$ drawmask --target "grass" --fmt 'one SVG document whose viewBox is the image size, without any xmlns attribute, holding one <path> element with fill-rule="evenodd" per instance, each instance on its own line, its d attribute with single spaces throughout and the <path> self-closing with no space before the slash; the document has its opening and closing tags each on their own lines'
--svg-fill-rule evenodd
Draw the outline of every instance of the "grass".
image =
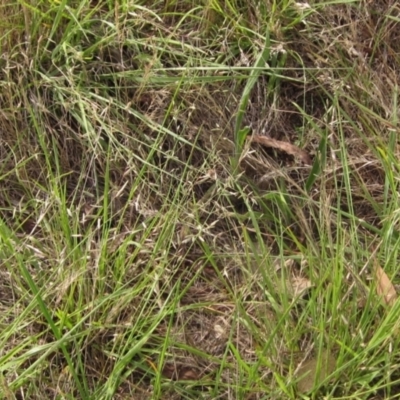
<svg viewBox="0 0 400 400">
<path fill-rule="evenodd" d="M 399 206 L 400 150 L 398 121 L 399 9 L 396 3 L 351 1 L 297 3 L 289 0 L 256 2 L 228 1 L 110 1 L 1 0 L 0 5 L 0 311 L 0 398 L 9 399 L 388 399 L 400 398 L 398 300 L 393 306 L 385 305 L 378 294 L 374 263 L 381 266 L 395 286 L 399 281 Z M 309 166 L 278 148 L 265 148 L 246 139 L 259 134 L 305 149 L 314 162 Z"/>
</svg>

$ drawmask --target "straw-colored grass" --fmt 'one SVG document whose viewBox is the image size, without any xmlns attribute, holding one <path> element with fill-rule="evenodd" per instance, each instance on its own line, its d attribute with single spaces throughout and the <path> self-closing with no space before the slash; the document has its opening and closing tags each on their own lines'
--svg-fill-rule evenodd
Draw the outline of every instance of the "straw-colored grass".
<svg viewBox="0 0 400 400">
<path fill-rule="evenodd" d="M 0 1 L 0 397 L 6 399 L 277 399 L 392 399 L 400 397 L 398 301 L 385 302 L 373 265 L 383 268 L 387 283 L 399 283 L 399 200 L 400 158 L 398 94 L 400 81 L 400 9 L 396 2 L 338 1 L 320 2 L 213 0 L 196 1 L 70 0 Z"/>
</svg>

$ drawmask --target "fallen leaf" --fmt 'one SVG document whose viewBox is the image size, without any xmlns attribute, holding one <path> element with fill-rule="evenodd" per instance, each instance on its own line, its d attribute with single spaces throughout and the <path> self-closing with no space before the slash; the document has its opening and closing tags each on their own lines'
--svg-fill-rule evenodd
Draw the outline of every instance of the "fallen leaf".
<svg viewBox="0 0 400 400">
<path fill-rule="evenodd" d="M 397 299 L 397 295 L 396 290 L 394 286 L 388 276 L 383 269 L 379 266 L 377 262 L 375 262 L 375 275 L 377 282 L 377 291 L 378 295 L 382 298 L 387 305 L 393 306 Z"/>
<path fill-rule="evenodd" d="M 311 158 L 307 152 L 294 145 L 290 143 L 273 139 L 265 136 L 258 135 L 254 135 L 249 138 L 252 142 L 261 144 L 267 147 L 275 148 L 279 150 L 283 151 L 291 155 L 298 157 L 304 164 L 308 165 L 312 165 L 312 161 Z"/>
<path fill-rule="evenodd" d="M 309 360 L 304 363 L 299 369 L 296 374 L 298 378 L 297 386 L 299 393 L 305 393 L 309 392 L 314 388 L 315 384 L 318 384 L 323 381 L 335 370 L 336 366 L 336 361 L 335 357 L 331 354 L 329 350 L 322 350 L 320 357 L 320 363 L 317 357 Z"/>
</svg>

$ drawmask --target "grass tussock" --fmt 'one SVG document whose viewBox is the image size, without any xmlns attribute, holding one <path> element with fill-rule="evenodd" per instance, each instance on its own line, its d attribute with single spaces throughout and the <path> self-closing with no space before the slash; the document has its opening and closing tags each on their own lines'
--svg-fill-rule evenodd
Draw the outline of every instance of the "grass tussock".
<svg viewBox="0 0 400 400">
<path fill-rule="evenodd" d="M 304 398 L 385 399 L 400 398 L 398 301 L 386 306 L 379 297 L 373 265 L 380 265 L 395 286 L 399 279 L 399 198 L 400 158 L 398 95 L 400 80 L 400 10 L 397 2 L 379 1 L 372 2 L 216 1 L 48 1 L 0 1 L 0 355 L 0 395 L 6 399 L 292 399 Z M 247 140 L 256 136 L 266 136 L 275 146 L 263 146 L 263 140 Z M 297 151 L 313 161 L 309 164 L 295 155 Z"/>
</svg>

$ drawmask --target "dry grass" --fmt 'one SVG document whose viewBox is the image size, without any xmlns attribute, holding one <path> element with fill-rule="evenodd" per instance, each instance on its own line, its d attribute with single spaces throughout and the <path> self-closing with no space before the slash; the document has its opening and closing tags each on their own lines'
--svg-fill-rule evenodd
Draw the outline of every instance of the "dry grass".
<svg viewBox="0 0 400 400">
<path fill-rule="evenodd" d="M 369 259 L 373 251 L 395 284 L 398 272 L 399 224 L 398 185 L 400 174 L 398 128 L 398 86 L 400 82 L 400 9 L 396 2 L 318 3 L 215 1 L 154 1 L 151 6 L 132 1 L 11 2 L 2 0 L 0 79 L 0 343 L 1 395 L 7 399 L 301 399 L 298 372 L 304 363 L 329 348 L 337 363 L 334 371 L 326 380 L 311 385 L 310 398 L 395 399 L 400 392 L 398 370 L 397 306 L 384 310 L 377 300 Z M 242 127 L 249 126 L 249 135 L 262 135 L 304 149 L 313 160 L 312 167 L 282 150 L 246 141 L 242 148 L 234 141 L 238 110 L 246 105 Z M 242 92 L 265 43 L 270 44 L 269 57 L 246 102 Z M 240 147 L 239 169 L 234 168 L 234 152 Z"/>
</svg>

